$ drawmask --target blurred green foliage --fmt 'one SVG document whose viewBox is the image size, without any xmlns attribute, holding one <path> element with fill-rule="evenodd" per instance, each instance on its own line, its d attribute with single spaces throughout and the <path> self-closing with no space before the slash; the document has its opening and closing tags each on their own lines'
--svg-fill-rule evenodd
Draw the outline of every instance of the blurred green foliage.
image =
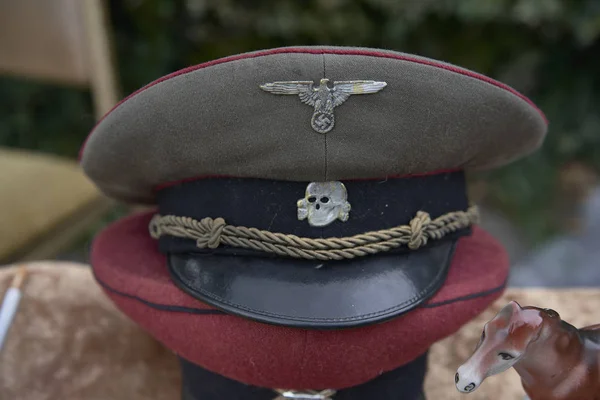
<svg viewBox="0 0 600 400">
<path fill-rule="evenodd" d="M 551 122 L 549 136 L 543 149 L 532 156 L 503 169 L 487 173 L 486 178 L 491 184 L 489 199 L 521 225 L 533 239 L 543 238 L 555 229 L 551 212 L 557 173 L 563 164 L 573 160 L 583 161 L 596 169 L 600 166 L 600 1 L 596 0 L 284 0 L 113 0 L 109 4 L 120 83 L 124 95 L 167 73 L 197 63 L 241 52 L 280 46 L 322 44 L 378 47 L 413 53 L 454 63 L 501 80 L 533 99 L 546 114 Z M 87 93 L 74 89 L 64 89 L 3 78 L 0 83 L 0 144 L 41 150 L 74 157 L 93 123 L 92 107 Z"/>
</svg>

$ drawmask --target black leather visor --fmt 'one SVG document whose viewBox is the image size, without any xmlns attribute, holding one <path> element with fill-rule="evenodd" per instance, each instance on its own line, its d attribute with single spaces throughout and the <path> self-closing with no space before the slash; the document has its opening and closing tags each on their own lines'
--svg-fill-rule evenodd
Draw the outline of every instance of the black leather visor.
<svg viewBox="0 0 600 400">
<path fill-rule="evenodd" d="M 232 314 L 275 325 L 325 329 L 353 327 L 381 322 L 410 311 L 431 297 L 444 283 L 457 240 L 471 231 L 466 228 L 433 241 L 416 250 L 409 250 L 405 246 L 385 252 L 351 259 L 326 261 L 300 259 L 223 245 L 216 248 L 198 249 L 195 240 L 166 235 L 159 238 L 159 249 L 168 256 L 168 269 L 175 284 L 191 296 Z M 213 178 L 182 183 L 163 189 L 157 194 L 160 214 L 192 217 L 198 220 L 207 217 L 224 219 L 228 225 L 249 227 L 281 233 L 313 238 L 346 237 L 408 224 L 418 211 L 428 212 L 432 219 L 453 211 L 465 211 L 468 207 L 463 172 L 449 172 L 441 174 L 375 181 L 371 180 L 343 182 L 351 208 L 347 222 L 337 220 L 324 227 L 313 227 L 305 220 L 298 220 L 297 201 L 304 197 L 308 182 L 286 182 L 255 179 Z"/>
</svg>

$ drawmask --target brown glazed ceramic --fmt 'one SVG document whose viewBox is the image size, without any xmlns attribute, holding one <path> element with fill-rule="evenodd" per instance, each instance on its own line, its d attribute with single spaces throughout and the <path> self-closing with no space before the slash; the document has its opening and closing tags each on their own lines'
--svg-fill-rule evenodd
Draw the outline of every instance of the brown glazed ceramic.
<svg viewBox="0 0 600 400">
<path fill-rule="evenodd" d="M 532 307 L 522 307 L 512 300 L 491 320 L 485 324 L 480 341 L 471 357 L 459 367 L 455 377 L 456 388 L 462 393 L 471 393 L 488 377 L 505 371 L 511 367 L 520 375 L 523 388 L 531 400 L 600 400 L 600 324 L 578 329 L 562 320 L 555 310 Z"/>
</svg>

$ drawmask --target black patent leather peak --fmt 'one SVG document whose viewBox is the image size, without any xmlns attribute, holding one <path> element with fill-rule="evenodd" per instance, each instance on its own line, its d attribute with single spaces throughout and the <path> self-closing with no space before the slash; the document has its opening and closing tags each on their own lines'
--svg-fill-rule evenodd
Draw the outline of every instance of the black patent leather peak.
<svg viewBox="0 0 600 400">
<path fill-rule="evenodd" d="M 265 323 L 301 328 L 334 329 L 353 327 L 383 322 L 412 310 L 432 296 L 443 285 L 455 246 L 455 240 L 442 242 L 419 251 L 400 254 L 386 254 L 363 257 L 343 262 L 324 262 L 301 260 L 202 254 L 176 255 L 169 256 L 169 271 L 174 282 L 184 291 L 194 297 L 229 313 Z"/>
</svg>

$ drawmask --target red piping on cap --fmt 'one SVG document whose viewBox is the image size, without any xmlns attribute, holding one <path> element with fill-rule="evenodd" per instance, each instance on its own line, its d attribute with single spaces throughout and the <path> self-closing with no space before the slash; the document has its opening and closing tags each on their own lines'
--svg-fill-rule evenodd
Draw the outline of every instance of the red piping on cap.
<svg viewBox="0 0 600 400">
<path fill-rule="evenodd" d="M 438 170 L 429 172 L 400 175 L 392 175 L 383 177 L 369 178 L 363 178 L 341 179 L 345 181 L 374 181 L 379 180 L 384 181 L 390 179 L 405 179 L 414 177 L 427 176 L 449 173 L 461 171 L 461 168 L 456 168 L 454 169 L 450 169 Z M 186 178 L 157 185 L 153 188 L 153 192 L 157 192 L 164 189 L 189 182 L 205 179 L 241 178 L 236 176 L 226 175 L 201 175 L 199 176 Z M 241 179 L 252 179 L 245 177 Z"/>
<path fill-rule="evenodd" d="M 548 125 L 548 120 L 544 114 L 532 101 L 522 94 L 507 85 L 486 76 L 457 67 L 443 64 L 432 61 L 414 58 L 413 57 L 376 51 L 344 49 L 328 49 L 330 50 L 311 48 L 278 48 L 268 50 L 231 56 L 211 61 L 183 69 L 172 73 L 162 77 L 137 90 L 123 99 L 101 118 L 89 134 L 83 144 L 79 154 L 79 160 L 81 160 L 86 144 L 98 125 L 102 122 L 103 119 L 118 107 L 132 97 L 141 92 L 157 84 L 180 75 L 223 63 L 230 62 L 242 59 L 261 57 L 274 54 L 291 53 L 320 54 L 357 55 L 401 60 L 434 67 L 446 70 L 483 81 L 509 92 L 524 100 L 536 110 Z"/>
</svg>

